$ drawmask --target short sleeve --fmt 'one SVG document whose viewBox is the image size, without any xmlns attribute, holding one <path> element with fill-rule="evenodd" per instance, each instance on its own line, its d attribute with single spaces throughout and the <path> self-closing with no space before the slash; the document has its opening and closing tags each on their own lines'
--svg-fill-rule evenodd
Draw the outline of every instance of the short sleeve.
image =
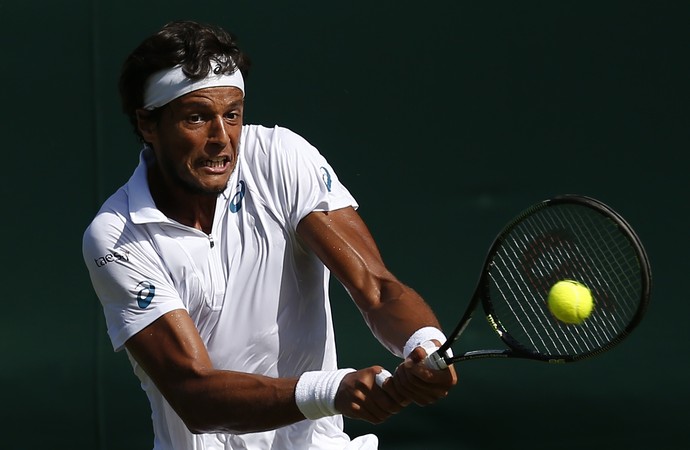
<svg viewBox="0 0 690 450">
<path fill-rule="evenodd" d="M 101 211 L 86 230 L 83 236 L 82 247 L 83 257 L 91 279 L 93 287 L 103 307 L 108 333 L 114 349 L 119 352 L 129 338 L 166 313 L 176 309 L 184 309 L 184 305 L 152 247 L 148 248 L 151 244 L 142 236 L 138 236 L 122 217 L 113 212 Z"/>
<path fill-rule="evenodd" d="M 358 204 L 346 187 L 342 184 L 336 172 L 323 155 L 304 138 L 288 129 L 275 126 L 269 139 L 260 140 L 262 146 L 267 147 L 261 153 L 266 158 L 258 163 L 264 166 L 265 176 L 272 192 L 278 198 L 284 214 L 292 227 L 296 227 L 300 220 L 313 211 L 330 211 L 350 206 L 357 208 Z"/>
</svg>

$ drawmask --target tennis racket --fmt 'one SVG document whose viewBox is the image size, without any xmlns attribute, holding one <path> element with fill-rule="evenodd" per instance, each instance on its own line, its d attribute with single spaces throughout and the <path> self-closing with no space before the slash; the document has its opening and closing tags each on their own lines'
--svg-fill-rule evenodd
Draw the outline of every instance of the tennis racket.
<svg viewBox="0 0 690 450">
<path fill-rule="evenodd" d="M 650 299 L 651 271 L 647 255 L 639 239 L 629 224 L 614 210 L 596 199 L 575 195 L 565 195 L 543 201 L 528 208 L 512 220 L 498 235 L 489 250 L 474 294 L 463 316 L 444 344 L 427 358 L 427 366 L 440 370 L 459 361 L 483 358 L 520 358 L 556 363 L 571 363 L 603 353 L 621 342 L 633 331 L 643 318 Z M 594 306 L 590 316 L 580 324 L 567 324 L 556 319 L 547 306 L 548 291 L 557 281 L 575 280 L 587 286 L 592 294 Z M 481 302 L 486 319 L 505 345 L 502 349 L 449 352 L 463 333 Z"/>
</svg>

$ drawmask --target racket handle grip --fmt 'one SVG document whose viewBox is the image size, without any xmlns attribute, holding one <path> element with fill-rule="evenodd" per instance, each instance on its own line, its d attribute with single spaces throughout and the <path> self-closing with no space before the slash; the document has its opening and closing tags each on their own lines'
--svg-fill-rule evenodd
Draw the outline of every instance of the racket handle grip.
<svg viewBox="0 0 690 450">
<path fill-rule="evenodd" d="M 448 364 L 446 363 L 444 359 L 437 351 L 434 351 L 426 357 L 424 362 L 427 367 L 436 370 L 442 370 L 448 368 Z"/>
<path fill-rule="evenodd" d="M 419 345 L 426 351 L 427 355 L 424 360 L 424 364 L 429 368 L 435 370 L 442 370 L 448 368 L 448 365 L 441 354 L 436 351 L 439 349 L 432 341 L 426 341 Z M 377 374 L 375 379 L 378 386 L 381 387 L 386 380 L 393 375 L 386 369 L 382 369 L 382 371 Z"/>
<path fill-rule="evenodd" d="M 420 346 L 426 351 L 427 355 L 424 361 L 426 367 L 436 370 L 442 370 L 447 368 L 448 366 L 441 354 L 437 352 L 438 348 L 433 341 L 424 341 Z"/>
</svg>

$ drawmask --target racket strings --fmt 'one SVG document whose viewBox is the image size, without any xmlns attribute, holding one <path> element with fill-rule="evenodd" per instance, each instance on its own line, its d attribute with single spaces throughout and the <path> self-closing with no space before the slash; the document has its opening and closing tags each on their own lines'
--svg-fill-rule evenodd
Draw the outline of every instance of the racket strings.
<svg viewBox="0 0 690 450">
<path fill-rule="evenodd" d="M 513 278 L 516 272 L 508 270 L 503 273 L 500 266 L 496 266 L 496 274 L 492 271 L 489 275 L 493 281 L 502 299 L 506 299 L 515 294 L 515 292 L 506 292 L 502 287 L 508 283 L 497 282 L 500 280 L 505 281 L 506 277 L 512 278 L 519 291 L 518 294 L 531 299 L 531 301 L 521 302 L 506 302 L 507 307 L 510 309 L 511 314 L 515 317 L 525 336 L 530 342 L 532 348 L 557 348 L 558 344 L 555 342 L 551 333 L 529 333 L 527 329 L 542 329 L 547 326 L 543 321 L 541 315 L 536 313 L 532 305 L 537 303 L 532 291 L 524 291 L 520 288 L 524 285 L 524 281 L 519 282 Z M 512 263 L 512 260 L 501 261 L 507 265 Z M 530 306 L 531 312 L 526 311 L 526 306 Z M 524 317 L 528 323 L 523 323 L 522 318 Z M 539 322 L 538 324 L 532 323 L 535 321 Z M 550 341 L 551 347 L 546 341 Z M 514 270 L 518 268 L 513 265 Z"/>
<path fill-rule="evenodd" d="M 638 252 L 627 234 L 622 233 L 617 223 L 598 211 L 582 205 L 565 203 L 541 209 L 525 216 L 503 236 L 489 265 L 488 281 L 493 313 L 509 336 L 528 351 L 544 355 L 582 355 L 595 352 L 609 345 L 620 337 L 640 307 L 642 287 Z M 548 292 L 552 285 L 563 279 L 572 279 L 585 284 L 593 294 L 594 309 L 589 318 L 579 325 L 565 324 L 554 317 L 548 309 L 547 302 Z"/>
<path fill-rule="evenodd" d="M 555 257 L 548 255 L 550 264 L 540 268 L 541 279 L 553 278 L 548 275 L 555 273 L 561 262 L 566 261 L 573 265 L 575 272 L 582 273 L 590 271 L 593 276 L 591 280 L 601 280 L 605 278 L 598 262 L 593 260 L 591 251 L 577 248 L 571 240 L 563 239 L 560 245 L 555 247 Z M 589 341 L 585 347 L 602 347 L 608 340 L 605 330 L 595 325 L 592 329 L 590 334 L 583 333 L 580 328 L 568 327 L 562 330 L 564 339 L 569 345 L 570 353 L 578 353 L 580 348 L 579 342 Z M 558 221 L 558 226 L 562 229 L 564 223 L 578 223 L 578 217 L 573 216 L 571 212 L 565 211 L 563 221 Z M 592 227 L 582 227 L 578 228 L 584 231 L 585 242 L 594 242 L 595 238 L 591 235 Z M 543 220 L 544 216 L 536 216 L 534 220 L 538 220 L 540 229 L 547 229 L 551 224 Z M 551 330 L 557 334 L 557 328 L 552 325 Z M 558 351 L 557 347 L 554 351 Z"/>
<path fill-rule="evenodd" d="M 570 354 L 579 352 L 579 345 L 565 333 L 562 340 L 558 340 L 558 332 L 553 321 L 549 320 L 541 311 L 539 307 L 542 299 L 537 296 L 534 289 L 526 289 L 528 281 L 524 279 L 518 279 L 515 275 L 520 273 L 513 260 L 504 258 L 499 253 L 496 258 L 500 258 L 503 265 L 512 265 L 512 269 L 502 271 L 499 264 L 495 266 L 498 273 L 497 278 L 492 271 L 490 275 L 500 293 L 501 298 L 505 300 L 518 295 L 527 301 L 505 303 L 515 318 L 525 337 L 529 340 L 532 349 L 541 349 L 540 353 L 551 354 L 564 352 Z M 503 290 L 503 285 L 511 285 L 517 288 L 519 292 Z M 540 265 L 537 269 L 541 273 L 546 265 Z M 510 283 L 504 283 L 508 277 L 512 279 Z M 513 333 L 515 328 L 509 328 Z"/>
</svg>

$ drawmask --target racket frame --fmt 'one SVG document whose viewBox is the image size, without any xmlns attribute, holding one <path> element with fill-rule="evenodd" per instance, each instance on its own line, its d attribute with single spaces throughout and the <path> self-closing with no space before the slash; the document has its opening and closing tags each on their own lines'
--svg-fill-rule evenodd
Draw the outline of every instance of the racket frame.
<svg viewBox="0 0 690 450">
<path fill-rule="evenodd" d="M 648 256 L 638 236 L 624 218 L 609 206 L 594 198 L 580 195 L 568 194 L 544 200 L 524 210 L 506 225 L 496 237 L 488 251 L 473 295 L 462 317 L 443 345 L 434 353 L 427 358 L 429 366 L 441 369 L 460 361 L 484 358 L 516 358 L 529 359 L 553 363 L 570 363 L 591 357 L 607 351 L 625 339 L 640 322 L 647 309 L 651 292 L 652 276 Z M 527 217 L 542 209 L 560 204 L 573 204 L 588 207 L 611 220 L 628 239 L 634 250 L 640 263 L 641 295 L 640 304 L 626 327 L 604 345 L 592 351 L 577 355 L 545 355 L 529 350 L 512 337 L 494 314 L 493 306 L 489 293 L 489 271 L 493 257 L 507 235 Z M 485 317 L 493 329 L 508 348 L 500 349 L 475 350 L 453 355 L 448 351 L 463 333 L 471 321 L 479 303 L 482 303 Z"/>
</svg>

